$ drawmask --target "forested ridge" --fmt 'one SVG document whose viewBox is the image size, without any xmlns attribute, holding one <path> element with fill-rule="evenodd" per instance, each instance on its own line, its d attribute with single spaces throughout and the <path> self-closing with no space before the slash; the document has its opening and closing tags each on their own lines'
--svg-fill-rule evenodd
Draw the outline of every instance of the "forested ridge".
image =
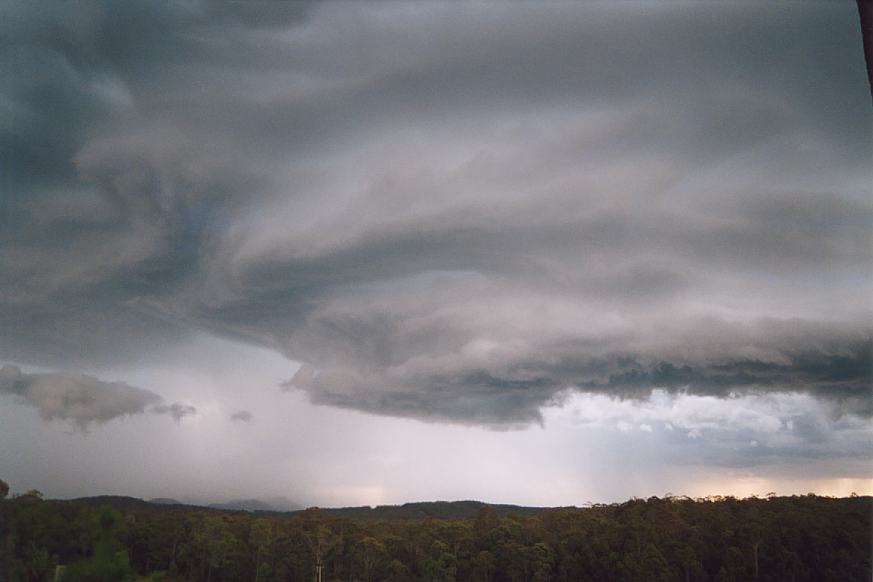
<svg viewBox="0 0 873 582">
<path fill-rule="evenodd" d="M 379 517 L 378 508 L 314 509 L 284 514 L 226 511 L 188 506 L 160 506 L 131 498 L 111 497 L 64 501 L 43 500 L 36 491 L 0 501 L 0 580 L 19 581 L 54 580 L 61 564 L 59 579 L 68 582 L 85 580 L 250 581 L 347 581 L 451 581 L 516 582 L 622 580 L 736 581 L 745 580 L 814 581 L 869 581 L 871 577 L 871 497 L 830 498 L 813 495 L 738 499 L 730 497 L 633 499 L 623 503 L 577 508 L 519 508 L 517 514 L 469 501 L 451 510 L 452 503 L 395 505 L 386 518 Z M 429 504 L 446 514 L 476 510 L 475 518 L 404 517 L 399 508 L 421 512 Z"/>
</svg>

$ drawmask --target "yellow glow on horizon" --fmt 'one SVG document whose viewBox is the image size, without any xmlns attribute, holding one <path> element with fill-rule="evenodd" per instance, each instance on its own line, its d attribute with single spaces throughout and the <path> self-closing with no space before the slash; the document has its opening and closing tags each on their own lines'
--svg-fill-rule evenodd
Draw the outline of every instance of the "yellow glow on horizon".
<svg viewBox="0 0 873 582">
<path fill-rule="evenodd" d="M 741 498 L 755 495 L 762 497 L 771 491 L 780 496 L 799 495 L 810 493 L 823 496 L 846 497 L 854 493 L 861 495 L 873 495 L 873 478 L 841 478 L 819 479 L 787 478 L 770 478 L 755 476 L 729 476 L 719 475 L 708 479 L 700 480 L 692 487 L 691 497 L 704 497 L 710 495 L 721 495 Z"/>
</svg>

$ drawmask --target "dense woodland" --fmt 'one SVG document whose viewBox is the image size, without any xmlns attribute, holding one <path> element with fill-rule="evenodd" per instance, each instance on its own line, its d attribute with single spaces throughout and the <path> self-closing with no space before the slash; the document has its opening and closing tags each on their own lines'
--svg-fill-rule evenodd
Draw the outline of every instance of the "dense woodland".
<svg viewBox="0 0 873 582">
<path fill-rule="evenodd" d="M 0 501 L 0 580 L 19 581 L 54 580 L 59 564 L 63 582 L 134 580 L 199 581 L 316 581 L 382 581 L 449 581 L 520 582 L 608 580 L 695 581 L 775 580 L 782 581 L 871 581 L 871 497 L 836 498 L 813 496 L 736 499 L 731 497 L 634 499 L 624 503 L 575 508 L 509 510 L 471 502 L 459 504 L 414 504 L 392 508 L 386 520 L 378 510 L 308 510 L 296 513 L 274 514 L 156 505 L 126 497 L 51 502 L 35 491 Z M 438 515 L 471 514 L 467 517 L 420 517 L 431 510 Z M 8 491 L 0 481 L 0 498 Z"/>
</svg>

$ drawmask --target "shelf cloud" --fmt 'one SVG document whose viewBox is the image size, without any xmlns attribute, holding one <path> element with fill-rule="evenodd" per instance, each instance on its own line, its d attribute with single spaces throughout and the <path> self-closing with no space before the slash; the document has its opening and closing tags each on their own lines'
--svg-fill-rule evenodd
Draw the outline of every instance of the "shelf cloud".
<svg viewBox="0 0 873 582">
<path fill-rule="evenodd" d="M 77 3 L 73 6 L 6 5 L 0 30 L 1 112 L 4 179 L 0 223 L 0 358 L 29 365 L 82 369 L 129 363 L 206 333 L 271 349 L 304 366 L 282 386 L 304 392 L 313 403 L 423 420 L 513 428 L 543 421 L 541 410 L 577 391 L 644 399 L 655 389 L 724 398 L 735 393 L 803 392 L 834 405 L 838 414 L 873 415 L 869 289 L 873 280 L 869 94 L 851 11 L 811 4 L 782 9 L 744 4 L 708 6 L 511 5 L 271 3 L 267 17 L 238 3 Z M 7 365 L 0 386 L 51 418 L 68 419 L 82 427 L 150 409 L 179 420 L 197 410 L 190 404 L 167 404 L 150 391 L 76 374 L 27 374 Z M 243 409 L 230 418 L 249 422 Z"/>
</svg>

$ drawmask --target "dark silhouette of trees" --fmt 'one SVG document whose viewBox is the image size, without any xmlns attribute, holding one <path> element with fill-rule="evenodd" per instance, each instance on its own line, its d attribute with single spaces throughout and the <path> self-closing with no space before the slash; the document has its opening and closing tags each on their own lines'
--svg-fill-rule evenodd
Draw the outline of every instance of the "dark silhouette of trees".
<svg viewBox="0 0 873 582">
<path fill-rule="evenodd" d="M 739 500 L 730 497 L 633 499 L 624 503 L 589 507 L 523 511 L 521 515 L 500 515 L 492 506 L 463 506 L 469 517 L 461 519 L 417 518 L 424 506 L 417 503 L 410 519 L 348 518 L 335 509 L 329 518 L 317 508 L 292 514 L 251 513 L 189 507 L 152 505 L 128 498 L 109 498 L 110 508 L 87 502 L 41 500 L 37 494 L 0 500 L 0 580 L 15 582 L 53 580 L 57 566 L 65 567 L 63 582 L 79 580 L 164 580 L 170 582 L 282 581 L 503 582 L 650 581 L 733 582 L 756 580 L 837 581 L 871 580 L 871 497 L 853 497 L 840 499 L 812 496 L 778 497 Z M 438 506 L 442 515 L 453 510 L 450 504 Z M 357 508 L 348 514 L 362 515 Z"/>
</svg>

